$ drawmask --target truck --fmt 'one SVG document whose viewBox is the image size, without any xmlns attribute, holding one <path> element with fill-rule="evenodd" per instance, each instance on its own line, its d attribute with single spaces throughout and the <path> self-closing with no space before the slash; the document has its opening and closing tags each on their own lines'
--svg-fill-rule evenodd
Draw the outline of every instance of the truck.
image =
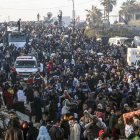
<svg viewBox="0 0 140 140">
<path fill-rule="evenodd" d="M 10 45 L 14 45 L 18 48 L 21 48 L 25 46 L 26 44 L 26 35 L 24 33 L 20 32 L 12 32 L 8 34 L 8 41 L 9 47 Z"/>
<path fill-rule="evenodd" d="M 25 47 L 25 46 L 27 42 L 27 37 L 25 33 L 24 33 L 22 28 L 21 31 L 18 31 L 17 27 L 10 27 L 8 26 L 6 31 L 4 33 L 3 38 L 3 42 L 2 46 L 4 47 L 9 46 L 13 44 L 14 45 L 18 48 L 20 48 Z"/>
</svg>

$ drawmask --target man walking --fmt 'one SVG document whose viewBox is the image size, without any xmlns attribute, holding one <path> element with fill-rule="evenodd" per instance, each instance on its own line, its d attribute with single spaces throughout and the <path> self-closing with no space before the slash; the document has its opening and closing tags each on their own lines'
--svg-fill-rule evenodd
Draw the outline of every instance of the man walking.
<svg viewBox="0 0 140 140">
<path fill-rule="evenodd" d="M 17 22 L 18 29 L 19 33 L 20 31 L 21 19 L 20 18 Z"/>
<path fill-rule="evenodd" d="M 19 129 L 19 124 L 20 124 L 18 120 L 14 118 L 11 122 L 10 127 L 6 132 L 5 137 L 5 139 L 3 140 L 24 140 L 23 133 L 21 129 Z"/>
</svg>

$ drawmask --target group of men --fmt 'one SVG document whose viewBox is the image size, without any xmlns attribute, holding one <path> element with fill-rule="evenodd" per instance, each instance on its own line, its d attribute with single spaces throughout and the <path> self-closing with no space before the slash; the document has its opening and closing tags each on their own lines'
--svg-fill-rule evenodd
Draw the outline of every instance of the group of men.
<svg viewBox="0 0 140 140">
<path fill-rule="evenodd" d="M 48 137 L 52 140 L 64 139 L 67 140 L 93 140 L 98 138 L 101 139 L 121 139 L 122 137 L 125 139 L 139 139 L 140 134 L 139 130 L 140 124 L 139 114 L 124 118 L 124 114 L 138 110 L 140 107 L 140 69 L 133 67 L 129 68 L 126 61 L 126 55 L 127 49 L 123 44 L 119 45 L 107 44 L 101 41 L 97 41 L 95 37 L 89 39 L 84 34 L 84 29 L 75 28 L 74 31 L 70 28 L 60 29 L 56 27 L 46 27 L 42 23 L 26 22 L 21 22 L 21 27 L 24 33 L 26 33 L 28 42 L 24 48 L 16 48 L 16 46 L 7 46 L 1 49 L 2 54 L 9 54 L 10 59 L 5 58 L 6 62 L 1 64 L 1 72 L 0 85 L 2 88 L 4 99 L 9 109 L 15 108 L 15 99 L 19 90 L 22 90 L 26 97 L 27 103 L 30 107 L 30 114 L 31 120 L 35 116 L 35 123 L 40 123 L 45 121 L 44 128 L 40 127 L 40 131 L 44 130 Z M 32 76 L 30 78 L 34 80 L 30 82 L 25 87 L 20 80 L 16 79 L 16 83 L 11 85 L 6 86 L 7 80 L 9 83 L 11 74 L 10 68 L 16 57 L 22 55 L 28 55 L 31 54 L 37 57 L 41 71 L 38 73 L 43 80 L 43 84 L 39 84 Z M 59 138 L 55 137 L 56 134 L 61 127 L 61 135 Z M 9 88 L 13 90 L 13 95 L 9 96 Z M 10 105 L 6 97 L 12 98 L 11 99 Z M 5 137 L 8 137 L 9 132 L 8 130 Z M 27 132 L 23 138 L 27 139 Z M 18 138 L 11 140 L 20 140 Z"/>
</svg>

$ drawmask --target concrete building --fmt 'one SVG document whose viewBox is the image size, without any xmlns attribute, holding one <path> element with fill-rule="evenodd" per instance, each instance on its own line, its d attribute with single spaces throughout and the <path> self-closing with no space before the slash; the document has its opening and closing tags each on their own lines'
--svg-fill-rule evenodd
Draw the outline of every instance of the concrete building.
<svg viewBox="0 0 140 140">
<path fill-rule="evenodd" d="M 138 13 L 135 13 L 132 15 L 130 20 L 128 24 L 132 26 L 140 26 L 140 12 L 136 12 Z"/>
<path fill-rule="evenodd" d="M 129 14 L 129 23 L 128 24 L 132 26 L 140 26 L 140 5 L 137 5 L 133 11 L 132 10 L 132 14 Z"/>
<path fill-rule="evenodd" d="M 127 51 L 127 61 L 128 65 L 132 66 L 130 65 L 135 64 L 139 61 L 140 61 L 140 48 L 139 47 L 137 48 L 128 48 Z"/>
</svg>

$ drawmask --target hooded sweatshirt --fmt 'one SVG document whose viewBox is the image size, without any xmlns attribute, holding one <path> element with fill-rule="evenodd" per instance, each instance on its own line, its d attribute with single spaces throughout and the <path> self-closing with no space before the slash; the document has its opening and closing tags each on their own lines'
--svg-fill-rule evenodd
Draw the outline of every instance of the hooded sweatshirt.
<svg viewBox="0 0 140 140">
<path fill-rule="evenodd" d="M 39 134 L 37 138 L 37 140 L 51 140 L 51 139 L 48 132 L 47 128 L 45 126 L 41 126 L 39 130 Z"/>
</svg>

